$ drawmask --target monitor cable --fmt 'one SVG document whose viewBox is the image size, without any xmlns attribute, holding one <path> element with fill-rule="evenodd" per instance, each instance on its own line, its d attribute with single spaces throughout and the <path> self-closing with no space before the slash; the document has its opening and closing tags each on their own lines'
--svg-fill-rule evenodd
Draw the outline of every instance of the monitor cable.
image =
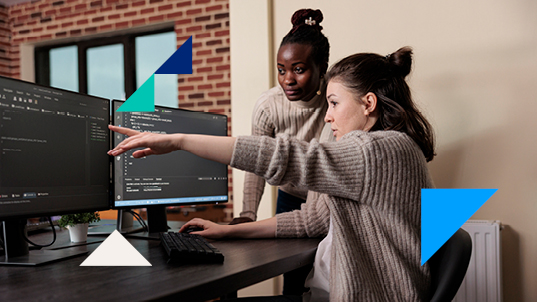
<svg viewBox="0 0 537 302">
<path fill-rule="evenodd" d="M 47 217 L 53 232 L 53 238 L 51 243 L 44 245 L 37 244 L 32 242 L 27 236 L 26 232 L 24 232 L 24 236 L 23 237 L 26 242 L 38 248 L 48 247 L 54 244 L 56 240 L 56 233 L 55 228 L 52 221 L 51 217 Z"/>
<path fill-rule="evenodd" d="M 148 227 L 144 220 L 143 219 L 140 215 L 140 214 L 132 210 L 128 210 L 129 214 L 130 212 L 142 226 L 145 232 L 148 232 Z"/>
</svg>

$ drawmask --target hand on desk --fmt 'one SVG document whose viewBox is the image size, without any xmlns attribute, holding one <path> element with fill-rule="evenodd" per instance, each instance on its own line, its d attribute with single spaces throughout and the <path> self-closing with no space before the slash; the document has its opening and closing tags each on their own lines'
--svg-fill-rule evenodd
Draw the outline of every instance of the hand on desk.
<svg viewBox="0 0 537 302">
<path fill-rule="evenodd" d="M 206 238 L 215 239 L 220 239 L 225 238 L 227 233 L 226 227 L 230 227 L 227 225 L 220 225 L 210 221 L 199 218 L 194 218 L 182 226 L 179 232 L 186 232 L 190 228 L 195 227 L 202 228 L 202 231 L 195 231 L 190 233 L 200 235 Z"/>
</svg>

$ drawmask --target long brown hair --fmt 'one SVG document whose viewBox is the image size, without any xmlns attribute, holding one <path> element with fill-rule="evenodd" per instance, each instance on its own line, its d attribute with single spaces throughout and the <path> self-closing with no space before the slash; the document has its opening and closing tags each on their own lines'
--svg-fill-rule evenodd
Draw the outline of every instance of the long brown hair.
<svg viewBox="0 0 537 302">
<path fill-rule="evenodd" d="M 355 93 L 359 99 L 369 92 L 374 93 L 377 97 L 377 106 L 380 117 L 370 131 L 387 130 L 399 131 L 407 134 L 419 145 L 427 161 L 431 161 L 435 157 L 434 135 L 431 125 L 417 108 L 412 99 L 410 90 L 405 80 L 406 76 L 410 73 L 412 62 L 412 48 L 404 47 L 391 54 L 386 56 L 370 53 L 360 53 L 352 55 L 343 59 L 331 67 L 326 77 L 328 82 L 332 80 L 340 83 Z"/>
</svg>

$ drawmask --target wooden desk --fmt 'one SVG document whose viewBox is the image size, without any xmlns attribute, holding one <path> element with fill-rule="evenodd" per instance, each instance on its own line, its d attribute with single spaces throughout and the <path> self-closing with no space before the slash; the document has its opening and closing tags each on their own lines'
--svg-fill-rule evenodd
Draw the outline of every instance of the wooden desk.
<svg viewBox="0 0 537 302">
<path fill-rule="evenodd" d="M 176 266 L 167 264 L 164 250 L 156 240 L 128 239 L 131 244 L 151 263 L 152 267 L 79 267 L 87 256 L 83 256 L 35 267 L 0 267 L 0 301 L 124 301 L 157 300 L 190 301 L 204 301 L 232 293 L 240 289 L 313 262 L 316 249 L 320 239 L 272 239 L 211 241 L 225 255 L 224 264 L 199 264 Z M 65 245 L 69 240 L 68 231 L 59 231 L 56 246 Z M 40 243 L 50 240 L 52 234 L 44 233 L 31 238 Z M 91 252 L 97 248 L 99 244 L 95 243 L 80 247 L 70 247 L 76 249 L 86 249 Z"/>
</svg>

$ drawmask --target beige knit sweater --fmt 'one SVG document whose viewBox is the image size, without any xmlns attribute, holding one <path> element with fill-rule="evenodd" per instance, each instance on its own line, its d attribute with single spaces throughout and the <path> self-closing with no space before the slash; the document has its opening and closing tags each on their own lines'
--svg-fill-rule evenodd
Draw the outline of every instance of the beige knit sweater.
<svg viewBox="0 0 537 302">
<path fill-rule="evenodd" d="M 322 194 L 309 194 L 307 203 L 302 205 L 302 209 L 277 215 L 277 237 L 319 237 L 327 234 L 331 218 L 333 225 L 333 237 L 330 273 L 330 301 L 426 301 L 429 297 L 430 275 L 428 265 L 420 266 L 420 188 L 432 188 L 433 184 L 423 154 L 415 142 L 405 134 L 393 131 L 380 131 L 372 132 L 354 131 L 344 136 L 339 142 L 321 144 L 314 140 L 309 143 L 299 141 L 284 135 L 275 139 L 267 137 L 239 137 L 236 142 L 231 162 L 232 167 L 252 172 L 263 177 L 272 185 L 291 183 Z"/>
<path fill-rule="evenodd" d="M 308 142 L 314 138 L 319 139 L 324 126 L 325 126 L 324 119 L 327 108 L 327 103 L 324 92 L 325 90 L 323 81 L 320 90 L 323 91 L 322 95 L 315 95 L 309 102 L 297 101 L 289 101 L 280 86 L 275 87 L 263 93 L 258 99 L 254 108 L 252 119 L 252 135 L 274 137 L 278 134 L 287 134 L 300 140 Z M 248 217 L 256 221 L 259 204 L 264 191 L 265 183 L 264 179 L 251 173 L 246 173 L 243 194 L 243 209 L 240 215 L 242 217 Z M 294 196 L 304 199 L 306 198 L 307 191 L 302 188 L 297 188 L 292 184 L 285 184 L 280 187 L 281 190 Z"/>
</svg>

